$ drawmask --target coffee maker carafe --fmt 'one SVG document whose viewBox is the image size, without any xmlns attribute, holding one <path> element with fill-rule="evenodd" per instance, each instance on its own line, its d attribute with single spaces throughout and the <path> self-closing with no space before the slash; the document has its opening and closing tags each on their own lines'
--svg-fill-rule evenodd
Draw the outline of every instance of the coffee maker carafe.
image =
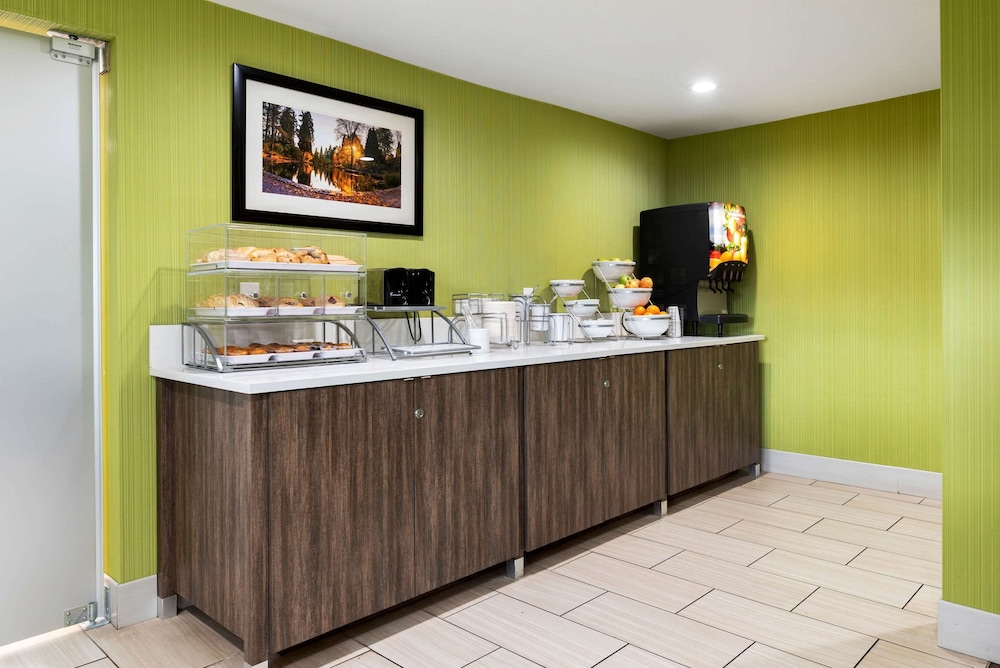
<svg viewBox="0 0 1000 668">
<path fill-rule="evenodd" d="M 730 313 L 728 296 L 734 292 L 734 286 L 741 281 L 747 266 L 749 245 L 744 208 L 738 205 L 720 202 L 711 202 L 666 207 L 640 212 L 638 272 L 653 279 L 652 299 L 654 303 L 680 307 L 685 324 L 692 323 L 690 328 L 697 335 L 699 324 L 715 324 L 719 336 L 723 336 L 723 324 L 747 322 L 747 314 Z"/>
</svg>

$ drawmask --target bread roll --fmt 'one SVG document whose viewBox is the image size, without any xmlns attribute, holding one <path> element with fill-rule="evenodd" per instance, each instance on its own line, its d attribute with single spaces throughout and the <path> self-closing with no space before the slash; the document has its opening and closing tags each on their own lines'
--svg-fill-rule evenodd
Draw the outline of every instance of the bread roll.
<svg viewBox="0 0 1000 668">
<path fill-rule="evenodd" d="M 299 307 L 303 306 L 303 302 L 297 298 L 283 297 L 278 299 L 278 306 L 281 307 L 283 306 L 288 307 Z"/>
<path fill-rule="evenodd" d="M 254 308 L 258 307 L 258 303 L 256 299 L 241 293 L 234 294 L 227 297 L 226 302 L 227 306 L 231 308 Z"/>
<path fill-rule="evenodd" d="M 301 263 L 301 259 L 294 253 L 284 248 L 280 248 L 275 250 L 276 261 L 282 263 Z"/>
<path fill-rule="evenodd" d="M 215 262 L 225 260 L 242 261 L 246 261 L 250 258 L 246 254 L 238 250 L 218 249 L 208 253 L 198 260 L 200 262 Z"/>
<path fill-rule="evenodd" d="M 251 261 L 262 262 L 277 262 L 277 258 L 275 249 L 261 248 L 255 248 L 247 254 Z"/>
<path fill-rule="evenodd" d="M 197 304 L 195 308 L 224 308 L 226 305 L 226 297 L 220 294 L 218 295 L 213 295 L 202 301 Z"/>
</svg>

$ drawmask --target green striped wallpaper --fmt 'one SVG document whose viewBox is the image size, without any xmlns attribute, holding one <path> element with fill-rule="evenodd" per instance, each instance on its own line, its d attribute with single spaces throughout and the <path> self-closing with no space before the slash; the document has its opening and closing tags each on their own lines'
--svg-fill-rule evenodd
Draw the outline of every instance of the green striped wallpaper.
<svg viewBox="0 0 1000 668">
<path fill-rule="evenodd" d="M 155 573 L 155 461 L 153 383 L 148 375 L 148 325 L 180 322 L 184 283 L 181 267 L 186 229 L 229 221 L 231 64 L 236 62 L 417 107 L 425 110 L 425 236 L 419 239 L 375 235 L 368 242 L 369 266 L 422 266 L 436 270 L 438 304 L 449 304 L 452 292 L 511 290 L 557 278 L 580 277 L 597 256 L 631 255 L 632 231 L 640 210 L 664 204 L 665 140 L 559 108 L 479 87 L 320 37 L 199 0 L 165 2 L 50 0 L 0 0 L 0 12 L 32 17 L 80 32 L 112 35 L 111 74 L 102 82 L 107 114 L 106 218 L 103 223 L 107 247 L 106 286 L 106 571 L 120 583 Z"/>
<path fill-rule="evenodd" d="M 667 185 L 669 204 L 716 200 L 734 201 L 745 206 L 751 238 L 751 269 L 732 306 L 752 316 L 747 329 L 767 335 L 761 348 L 764 390 L 764 445 L 780 450 L 933 471 L 941 471 L 941 318 L 939 92 L 930 92 L 757 126 L 668 141 Z"/>
<path fill-rule="evenodd" d="M 993 248 L 1000 243 L 997 209 L 1000 196 L 1000 40 L 1000 4 L 992 0 L 943 0 L 941 4 L 942 58 L 942 126 L 943 216 L 942 255 L 944 370 L 944 598 L 952 602 L 1000 614 L 1000 394 L 1000 361 L 992 348 L 1000 327 L 1000 284 L 994 271 Z"/>
</svg>

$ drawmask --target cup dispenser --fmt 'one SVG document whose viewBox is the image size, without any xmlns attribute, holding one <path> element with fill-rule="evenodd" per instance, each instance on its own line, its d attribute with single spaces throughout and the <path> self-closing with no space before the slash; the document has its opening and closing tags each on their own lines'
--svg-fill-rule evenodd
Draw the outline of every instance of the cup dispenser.
<svg viewBox="0 0 1000 668">
<path fill-rule="evenodd" d="M 748 315 L 729 312 L 729 297 L 742 279 L 747 266 L 749 242 L 743 207 L 729 203 L 711 202 L 666 207 L 640 212 L 638 272 L 653 279 L 652 303 L 679 307 L 685 327 L 697 335 L 699 324 L 716 324 L 718 336 L 722 336 L 724 324 L 747 322 Z"/>
</svg>

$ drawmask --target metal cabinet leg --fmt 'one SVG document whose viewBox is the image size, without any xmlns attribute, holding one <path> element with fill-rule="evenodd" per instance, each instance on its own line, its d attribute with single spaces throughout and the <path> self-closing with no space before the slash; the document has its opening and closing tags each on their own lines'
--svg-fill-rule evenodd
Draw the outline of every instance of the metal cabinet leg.
<svg viewBox="0 0 1000 668">
<path fill-rule="evenodd" d="M 177 600 L 177 594 L 164 598 L 157 597 L 157 617 L 163 620 L 171 618 L 176 616 L 178 611 Z"/>
<path fill-rule="evenodd" d="M 652 506 L 652 511 L 654 515 L 661 517 L 667 516 L 667 499 L 662 499 L 664 500 L 655 501 Z"/>
<path fill-rule="evenodd" d="M 522 556 L 507 560 L 506 565 L 506 577 L 513 579 L 518 579 L 524 575 L 524 556 Z"/>
<path fill-rule="evenodd" d="M 756 464 L 752 464 L 746 467 L 747 471 L 751 477 L 755 478 L 759 477 L 761 473 L 760 464 L 758 463 Z"/>
</svg>

